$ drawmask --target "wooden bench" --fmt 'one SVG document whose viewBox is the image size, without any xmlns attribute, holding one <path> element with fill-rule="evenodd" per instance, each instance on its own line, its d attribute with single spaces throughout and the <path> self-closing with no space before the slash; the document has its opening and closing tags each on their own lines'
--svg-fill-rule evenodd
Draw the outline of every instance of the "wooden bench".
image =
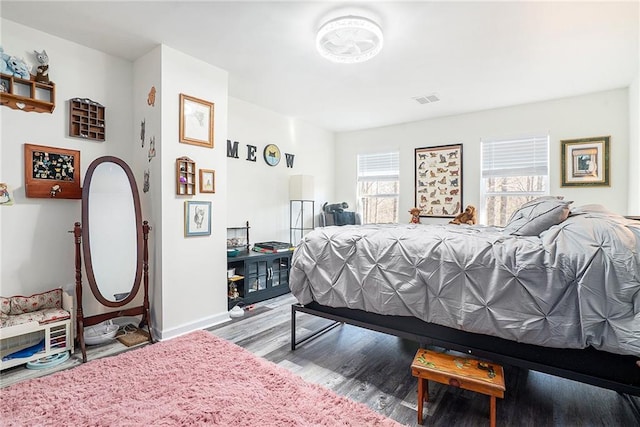
<svg viewBox="0 0 640 427">
<path fill-rule="evenodd" d="M 503 398 L 505 390 L 504 375 L 503 368 L 496 364 L 465 357 L 419 349 L 411 365 L 412 375 L 418 378 L 418 425 L 423 423 L 423 402 L 428 400 L 428 379 L 441 383 L 484 394 L 490 396 L 490 427 L 496 427 L 496 397 Z"/>
</svg>

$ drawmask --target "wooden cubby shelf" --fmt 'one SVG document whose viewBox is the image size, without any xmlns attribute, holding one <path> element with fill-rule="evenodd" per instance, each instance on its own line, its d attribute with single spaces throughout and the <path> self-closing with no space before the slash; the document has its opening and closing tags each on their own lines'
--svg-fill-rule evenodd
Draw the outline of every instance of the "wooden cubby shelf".
<svg viewBox="0 0 640 427">
<path fill-rule="evenodd" d="M 43 83 L 28 79 L 24 79 L 3 74 L 0 74 L 0 104 L 10 108 L 29 112 L 52 113 L 55 108 L 55 85 L 52 83 Z"/>
<path fill-rule="evenodd" d="M 76 137 L 100 141 L 105 141 L 105 107 L 98 103 L 87 98 L 74 98 L 69 101 L 70 108 L 69 121 L 69 136 Z"/>
<path fill-rule="evenodd" d="M 195 162 L 188 157 L 184 156 L 176 159 L 176 195 L 189 196 L 195 195 L 196 187 L 196 167 Z"/>
</svg>

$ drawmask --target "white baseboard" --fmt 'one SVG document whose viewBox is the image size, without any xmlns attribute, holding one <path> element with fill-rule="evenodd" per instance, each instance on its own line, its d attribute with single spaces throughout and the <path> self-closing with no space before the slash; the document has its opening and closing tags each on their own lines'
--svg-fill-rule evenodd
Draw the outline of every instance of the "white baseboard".
<svg viewBox="0 0 640 427">
<path fill-rule="evenodd" d="M 231 320 L 227 311 L 219 314 L 201 319 L 200 320 L 169 329 L 160 331 L 156 329 L 153 330 L 153 335 L 158 341 L 162 341 L 174 338 L 188 333 L 193 331 L 205 329 L 227 321 Z"/>
</svg>

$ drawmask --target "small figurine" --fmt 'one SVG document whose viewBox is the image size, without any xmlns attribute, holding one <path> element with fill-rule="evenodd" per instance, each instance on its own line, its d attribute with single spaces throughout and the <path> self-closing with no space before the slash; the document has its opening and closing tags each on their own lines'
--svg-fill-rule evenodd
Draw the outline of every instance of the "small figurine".
<svg viewBox="0 0 640 427">
<path fill-rule="evenodd" d="M 49 58 L 45 49 L 41 52 L 34 51 L 38 64 L 36 68 L 37 73 L 35 79 L 36 82 L 45 83 L 50 83 L 49 74 Z"/>
<path fill-rule="evenodd" d="M 153 107 L 155 106 L 155 102 L 156 90 L 155 86 L 152 86 L 149 92 L 147 102 L 149 106 Z"/>
<path fill-rule="evenodd" d="M 149 160 L 149 162 L 156 156 L 155 141 L 155 136 L 154 136 L 149 139 L 148 162 Z"/>
<path fill-rule="evenodd" d="M 143 191 L 145 193 L 147 193 L 149 191 L 150 187 L 150 170 L 148 169 L 144 171 Z"/>
<path fill-rule="evenodd" d="M 6 82 L 2 81 L 1 83 L 0 81 L 0 93 L 6 93 L 7 91 Z"/>
<path fill-rule="evenodd" d="M 411 209 L 410 208 L 409 212 L 412 216 L 411 217 L 410 224 L 420 224 L 420 214 L 421 210 L 418 208 L 415 207 Z"/>
<path fill-rule="evenodd" d="M 140 133 L 141 143 L 142 148 L 144 148 L 145 136 L 146 123 L 146 119 L 143 119 L 141 122 L 141 129 Z"/>
<path fill-rule="evenodd" d="M 13 205 L 13 199 L 8 189 L 8 185 L 5 183 L 0 183 L 0 205 L 4 205 L 8 206 Z"/>
<path fill-rule="evenodd" d="M 56 197 L 57 193 L 62 192 L 60 185 L 53 185 L 50 191 L 50 196 L 53 197 L 51 198 Z"/>
</svg>

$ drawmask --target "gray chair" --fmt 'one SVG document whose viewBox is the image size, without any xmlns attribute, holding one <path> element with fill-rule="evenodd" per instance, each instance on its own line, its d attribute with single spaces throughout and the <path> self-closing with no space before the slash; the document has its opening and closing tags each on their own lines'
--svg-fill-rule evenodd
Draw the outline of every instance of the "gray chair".
<svg viewBox="0 0 640 427">
<path fill-rule="evenodd" d="M 328 226 L 332 226 L 336 225 L 334 213 L 327 213 L 321 210 L 320 217 L 320 223 L 322 227 Z M 352 223 L 355 225 L 361 225 L 362 223 L 360 214 L 356 212 L 353 212 L 353 219 Z M 348 225 L 346 224 L 340 224 L 343 225 Z"/>
</svg>

